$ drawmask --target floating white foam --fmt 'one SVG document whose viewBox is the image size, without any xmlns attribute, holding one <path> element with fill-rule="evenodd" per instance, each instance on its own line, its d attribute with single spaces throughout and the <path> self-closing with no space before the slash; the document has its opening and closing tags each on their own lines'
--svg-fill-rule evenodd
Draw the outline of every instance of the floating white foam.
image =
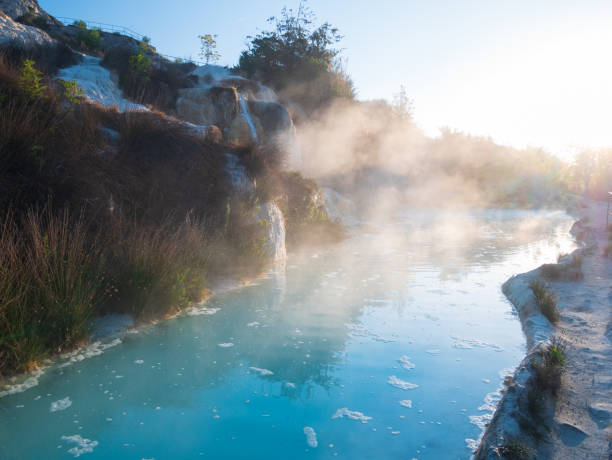
<svg viewBox="0 0 612 460">
<path fill-rule="evenodd" d="M 72 402 L 69 397 L 67 397 L 51 403 L 50 408 L 50 412 L 62 411 L 65 410 L 72 405 Z"/>
<path fill-rule="evenodd" d="M 23 392 L 33 387 L 37 386 L 39 382 L 38 378 L 43 374 L 43 370 L 37 370 L 30 376 L 21 383 L 17 384 L 10 385 L 6 385 L 2 391 L 0 391 L 0 398 L 10 395 Z"/>
<path fill-rule="evenodd" d="M 230 342 L 226 343 L 221 343 L 217 345 L 222 348 L 226 348 L 233 347 L 234 345 L 233 343 Z"/>
<path fill-rule="evenodd" d="M 76 446 L 68 450 L 68 453 L 70 453 L 76 458 L 83 454 L 93 452 L 93 449 L 98 445 L 98 441 L 93 441 L 86 438 L 82 438 L 79 434 L 68 436 L 62 436 L 61 439 L 67 442 L 76 444 Z"/>
<path fill-rule="evenodd" d="M 403 390 L 414 389 L 418 387 L 418 385 L 400 379 L 393 375 L 394 376 L 390 376 L 387 382 L 391 385 L 395 387 Z"/>
<path fill-rule="evenodd" d="M 413 369 L 415 368 L 415 364 L 411 362 L 409 357 L 405 355 L 402 355 L 398 360 L 401 364 L 403 368 L 408 370 Z"/>
<path fill-rule="evenodd" d="M 261 324 L 257 321 L 254 321 L 249 323 L 248 322 L 247 327 L 257 327 Z"/>
<path fill-rule="evenodd" d="M 144 360 L 140 359 L 136 360 L 133 362 L 136 364 L 144 364 Z"/>
<path fill-rule="evenodd" d="M 219 308 L 197 307 L 191 307 L 186 310 L 187 315 L 191 316 L 208 315 L 213 315 L 217 313 L 220 309 Z"/>
<path fill-rule="evenodd" d="M 306 437 L 306 441 L 309 447 L 314 448 L 318 446 L 317 436 L 315 430 L 311 427 L 307 426 L 303 428 L 303 431 Z"/>
<path fill-rule="evenodd" d="M 346 417 L 350 419 L 360 421 L 363 423 L 366 423 L 373 418 L 362 413 L 357 411 L 352 411 L 345 407 L 344 408 L 338 409 L 331 418 L 333 419 Z"/>
<path fill-rule="evenodd" d="M 474 452 L 478 449 L 480 442 L 477 440 L 470 438 L 466 438 L 465 440 L 467 448 Z"/>
<path fill-rule="evenodd" d="M 412 401 L 410 400 L 402 400 L 398 402 L 400 403 L 399 404 L 404 407 L 408 408 L 412 408 Z"/>
<path fill-rule="evenodd" d="M 455 338 L 456 342 L 452 345 L 456 348 L 463 349 L 470 349 L 475 347 L 482 348 L 489 348 L 495 351 L 500 352 L 504 351 L 504 348 L 498 345 L 490 343 L 477 339 L 463 339 Z"/>
<path fill-rule="evenodd" d="M 89 358 L 101 355 L 106 350 L 122 343 L 121 339 L 115 338 L 114 340 L 104 343 L 100 341 L 93 342 L 86 347 L 67 354 L 62 355 L 60 358 L 68 360 L 57 367 L 61 368 L 66 367 L 74 363 L 82 361 Z"/>
<path fill-rule="evenodd" d="M 249 370 L 253 371 L 257 373 L 262 376 L 271 375 L 272 375 L 275 373 L 271 371 L 270 370 L 261 368 L 253 367 L 249 367 Z"/>
</svg>

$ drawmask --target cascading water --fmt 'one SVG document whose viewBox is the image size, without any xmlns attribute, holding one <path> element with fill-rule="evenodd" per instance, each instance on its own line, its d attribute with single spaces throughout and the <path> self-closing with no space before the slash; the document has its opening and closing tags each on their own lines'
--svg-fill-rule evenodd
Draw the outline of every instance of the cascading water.
<svg viewBox="0 0 612 460">
<path fill-rule="evenodd" d="M 248 124 L 250 130 L 251 136 L 254 142 L 258 141 L 257 129 L 256 131 L 255 125 L 249 112 L 247 102 L 243 95 L 239 93 L 238 96 L 241 113 L 244 117 Z"/>
<path fill-rule="evenodd" d="M 286 254 L 285 237 L 286 235 L 284 217 L 282 212 L 274 202 L 269 202 L 262 205 L 259 214 L 258 219 L 268 222 L 267 230 L 266 250 L 271 259 L 275 262 L 284 262 L 286 258 Z"/>
<path fill-rule="evenodd" d="M 108 107 L 116 105 L 120 111 L 143 111 L 148 110 L 145 106 L 131 102 L 123 97 L 121 91 L 112 77 L 111 72 L 100 65 L 100 58 L 83 55 L 83 60 L 80 64 L 60 70 L 57 78 L 69 81 L 76 81 L 78 87 L 82 90 L 85 97 L 92 101 Z"/>
<path fill-rule="evenodd" d="M 226 171 L 230 177 L 230 180 L 235 191 L 239 193 L 249 193 L 253 191 L 254 185 L 252 181 L 248 178 L 245 167 L 240 162 L 238 157 L 234 154 L 226 153 L 225 155 L 227 160 L 226 165 Z"/>
<path fill-rule="evenodd" d="M 285 234 L 286 235 L 284 218 L 282 212 L 274 202 L 270 202 L 262 204 L 257 219 L 261 221 L 267 222 L 267 231 L 265 247 L 268 257 L 275 262 L 283 262 L 286 258 Z M 231 182 L 235 191 L 240 194 L 246 194 L 254 191 L 254 184 L 247 176 L 245 167 L 240 162 L 238 157 L 234 154 L 226 153 L 225 155 L 227 159 L 226 170 L 230 177 Z"/>
</svg>

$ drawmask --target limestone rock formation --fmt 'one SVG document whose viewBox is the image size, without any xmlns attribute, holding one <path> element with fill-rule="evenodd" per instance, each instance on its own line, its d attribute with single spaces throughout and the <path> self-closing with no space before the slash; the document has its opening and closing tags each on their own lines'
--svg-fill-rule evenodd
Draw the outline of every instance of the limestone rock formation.
<svg viewBox="0 0 612 460">
<path fill-rule="evenodd" d="M 246 116 L 241 113 L 234 118 L 229 128 L 227 135 L 227 143 L 234 147 L 246 147 L 254 145 L 257 141 L 257 139 L 251 126 Z"/>
<path fill-rule="evenodd" d="M 180 90 L 180 96 L 176 104 L 178 117 L 195 124 L 206 125 L 216 125 L 222 129 L 229 127 L 238 111 L 238 97 L 235 88 L 213 87 L 211 88 L 200 87 L 188 88 Z"/>
<path fill-rule="evenodd" d="M 47 33 L 37 28 L 21 24 L 15 21 L 9 16 L 1 11 L 0 12 L 0 45 L 5 45 L 9 43 L 23 47 L 29 47 L 35 45 L 52 45 L 56 43 L 54 39 L 50 37 Z"/>
<path fill-rule="evenodd" d="M 259 120 L 264 131 L 268 136 L 272 136 L 280 132 L 291 130 L 293 125 L 290 115 L 286 108 L 282 105 L 277 103 L 272 103 L 255 100 L 253 101 L 249 101 L 249 109 Z"/>
<path fill-rule="evenodd" d="M 40 8 L 37 0 L 0 0 L 0 10 L 6 14 L 6 15 L 15 20 L 29 13 L 40 16 L 42 16 L 46 19 L 51 19 L 50 15 Z"/>
</svg>

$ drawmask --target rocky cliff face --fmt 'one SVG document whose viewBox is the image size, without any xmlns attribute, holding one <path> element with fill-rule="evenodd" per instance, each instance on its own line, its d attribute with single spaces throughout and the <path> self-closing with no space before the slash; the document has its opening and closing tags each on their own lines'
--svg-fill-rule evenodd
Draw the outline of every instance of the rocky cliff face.
<svg viewBox="0 0 612 460">
<path fill-rule="evenodd" d="M 52 19 L 50 15 L 40 8 L 37 0 L 0 0 L 0 10 L 4 12 L 8 16 L 13 19 L 17 19 L 29 13 L 36 15 L 45 17 L 47 19 Z"/>
<path fill-rule="evenodd" d="M 10 43 L 22 47 L 29 47 L 33 45 L 45 46 L 57 43 L 47 33 L 37 28 L 21 24 L 13 20 L 12 17 L 0 11 L 0 45 L 5 45 Z"/>
<path fill-rule="evenodd" d="M 219 66 L 207 65 L 194 69 L 193 74 L 197 79 L 197 87 L 182 89 L 176 105 L 179 118 L 197 125 L 218 126 L 223 133 L 226 143 L 235 147 L 248 147 L 260 142 L 274 145 L 288 156 L 295 157 L 294 152 L 296 148 L 293 123 L 290 114 L 284 106 L 276 102 L 277 98 L 273 91 L 257 82 L 233 75 L 225 68 Z"/>
</svg>

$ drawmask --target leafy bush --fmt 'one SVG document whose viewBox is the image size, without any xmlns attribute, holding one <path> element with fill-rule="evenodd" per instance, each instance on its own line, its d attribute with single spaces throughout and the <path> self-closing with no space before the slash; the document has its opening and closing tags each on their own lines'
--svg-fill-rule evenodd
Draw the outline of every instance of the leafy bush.
<svg viewBox="0 0 612 460">
<path fill-rule="evenodd" d="M 175 108 L 179 90 L 183 88 L 193 87 L 197 78 L 189 74 L 196 66 L 191 63 L 177 63 L 155 58 L 149 50 L 149 46 L 145 43 L 141 42 L 138 53 L 134 53 L 127 49 L 118 47 L 107 50 L 101 64 L 117 73 L 119 77 L 119 86 L 125 92 L 126 96 L 140 103 L 148 104 L 160 109 L 168 111 Z M 158 59 L 154 66 L 153 59 Z"/>
<path fill-rule="evenodd" d="M 127 85 L 131 88 L 130 92 L 133 93 L 138 92 L 139 88 L 144 87 L 150 80 L 151 68 L 151 59 L 146 56 L 142 47 L 141 46 L 138 53 L 131 56 L 130 55 L 129 62 L 128 80 Z"/>
<path fill-rule="evenodd" d="M 69 81 L 60 79 L 57 80 L 62 89 L 61 97 L 66 100 L 72 104 L 76 104 L 80 102 L 79 98 L 83 95 L 83 91 L 78 87 L 76 80 Z"/>
<path fill-rule="evenodd" d="M 35 62 L 28 59 L 22 63 L 19 80 L 19 88 L 32 100 L 40 99 L 46 96 L 47 86 L 43 84 L 43 73 L 35 67 Z"/>
<path fill-rule="evenodd" d="M 565 351 L 566 347 L 561 341 L 560 337 L 553 337 L 550 344 L 543 355 L 544 357 L 545 365 L 550 366 L 556 366 L 565 367 Z"/>
<path fill-rule="evenodd" d="M 74 26 L 76 26 L 78 30 L 77 37 L 77 42 L 80 47 L 88 51 L 95 52 L 100 51 L 102 48 L 103 38 L 99 29 L 88 29 L 86 23 L 83 21 L 75 21 Z"/>
<path fill-rule="evenodd" d="M 549 293 L 547 287 L 543 282 L 534 279 L 530 283 L 530 287 L 535 297 L 537 305 L 543 315 L 553 324 L 557 322 L 560 317 L 556 301 L 553 295 Z"/>
<path fill-rule="evenodd" d="M 274 30 L 261 32 L 251 39 L 248 50 L 242 52 L 237 69 L 248 77 L 258 80 L 272 87 L 284 97 L 296 101 L 310 112 L 330 103 L 333 99 L 340 98 L 354 99 L 355 95 L 352 83 L 337 60 L 340 51 L 332 47 L 343 38 L 328 22 L 314 28 L 314 14 L 301 3 L 297 13 L 283 8 L 280 18 L 270 18 L 269 23 L 274 25 Z"/>
</svg>

